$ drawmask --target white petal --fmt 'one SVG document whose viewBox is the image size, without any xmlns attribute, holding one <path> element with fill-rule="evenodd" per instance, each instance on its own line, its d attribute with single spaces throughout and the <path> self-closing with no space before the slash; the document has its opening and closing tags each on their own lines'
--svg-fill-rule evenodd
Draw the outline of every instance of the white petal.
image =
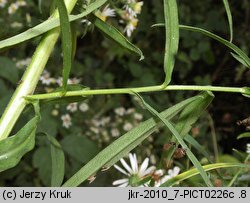
<svg viewBox="0 0 250 203">
<path fill-rule="evenodd" d="M 142 177 L 147 175 L 153 173 L 156 168 L 155 166 L 152 166 L 150 167 L 144 171 L 144 174 L 143 172 Z"/>
<path fill-rule="evenodd" d="M 179 174 L 180 170 L 180 168 L 176 166 L 176 168 L 175 166 L 173 170 L 174 172 L 174 176 L 177 176 Z"/>
<path fill-rule="evenodd" d="M 114 185 L 120 185 L 126 183 L 128 183 L 128 179 L 127 178 L 125 179 L 121 179 L 117 180 L 112 183 Z"/>
<path fill-rule="evenodd" d="M 128 175 L 128 173 L 117 165 L 114 165 L 115 168 L 119 171 L 125 175 Z"/>
<path fill-rule="evenodd" d="M 124 159 L 120 159 L 120 161 L 126 170 L 131 174 L 132 174 L 132 170 L 129 166 L 125 161 Z"/>
<path fill-rule="evenodd" d="M 124 184 L 117 186 L 120 187 L 127 187 L 128 185 L 128 183 L 124 183 Z"/>
<path fill-rule="evenodd" d="M 137 163 L 136 155 L 134 154 L 129 153 L 129 157 L 131 166 L 132 168 L 133 174 L 136 174 L 137 173 L 136 168 L 138 168 Z"/>
<path fill-rule="evenodd" d="M 134 159 L 136 163 L 136 167 L 135 170 L 137 174 L 138 172 L 138 163 L 137 158 L 135 152 L 134 154 Z"/>
<path fill-rule="evenodd" d="M 139 174 L 143 174 L 148 166 L 149 162 L 149 158 L 146 158 L 143 162 L 139 170 Z"/>
</svg>

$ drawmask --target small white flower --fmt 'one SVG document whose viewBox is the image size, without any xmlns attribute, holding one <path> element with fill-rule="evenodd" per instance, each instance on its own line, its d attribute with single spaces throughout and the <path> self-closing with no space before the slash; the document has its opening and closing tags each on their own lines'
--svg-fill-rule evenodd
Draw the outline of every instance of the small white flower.
<svg viewBox="0 0 250 203">
<path fill-rule="evenodd" d="M 131 114 L 135 112 L 135 109 L 134 108 L 131 108 L 127 109 L 126 113 L 127 115 Z"/>
<path fill-rule="evenodd" d="M 109 8 L 109 3 L 108 6 L 107 4 L 101 12 L 100 11 L 96 12 L 96 14 L 101 20 L 106 21 L 107 17 L 114 17 L 116 16 L 115 11 L 114 9 Z"/>
<path fill-rule="evenodd" d="M 50 84 L 55 82 L 55 79 L 50 77 L 50 73 L 48 71 L 44 70 L 43 74 L 41 75 L 40 80 L 42 83 L 42 84 L 49 85 L 50 85 Z"/>
<path fill-rule="evenodd" d="M 250 143 L 248 143 L 247 146 L 246 153 L 250 154 Z"/>
<path fill-rule="evenodd" d="M 95 127 L 91 127 L 90 130 L 96 134 L 100 133 L 99 132 L 99 129 Z"/>
<path fill-rule="evenodd" d="M 121 116 L 125 115 L 126 110 L 125 109 L 124 107 L 118 107 L 120 108 L 116 108 L 114 111 L 117 115 Z"/>
<path fill-rule="evenodd" d="M 118 129 L 117 128 L 113 128 L 112 130 L 111 128 L 111 133 L 112 137 L 116 137 L 120 136 L 120 133 Z"/>
<path fill-rule="evenodd" d="M 163 176 L 160 180 L 155 182 L 155 187 L 158 187 L 164 183 L 168 180 L 178 175 L 180 171 L 180 168 L 176 166 L 172 169 L 169 169 L 168 171 L 168 175 Z"/>
<path fill-rule="evenodd" d="M 76 102 L 68 104 L 69 105 L 65 108 L 69 111 L 72 112 L 72 113 L 77 111 L 78 107 Z"/>
<path fill-rule="evenodd" d="M 130 166 L 128 165 L 124 159 L 120 159 L 121 164 L 123 165 L 124 169 L 118 166 L 119 165 L 114 165 L 115 168 L 120 172 L 127 176 L 128 176 L 128 178 L 120 179 L 113 182 L 113 185 L 120 187 L 134 186 L 138 186 L 138 182 L 151 175 L 152 175 L 155 170 L 155 168 L 156 167 L 152 166 L 148 168 L 149 160 L 149 158 L 146 158 L 140 166 L 138 164 L 136 155 L 134 154 L 129 153 Z"/>
<path fill-rule="evenodd" d="M 103 117 L 100 122 L 102 126 L 104 126 L 110 122 L 111 118 L 109 117 Z"/>
<path fill-rule="evenodd" d="M 1 8 L 5 7 L 5 6 L 7 2 L 7 0 L 0 0 L 0 7 L 3 7 Z"/>
<path fill-rule="evenodd" d="M 134 116 L 135 119 L 139 121 L 143 119 L 143 115 L 139 113 L 135 113 Z"/>
<path fill-rule="evenodd" d="M 20 69 L 26 67 L 31 63 L 31 58 L 27 58 L 16 62 L 17 69 L 18 68 Z"/>
<path fill-rule="evenodd" d="M 124 31 L 128 37 L 131 37 L 132 33 L 136 28 L 138 23 L 138 19 L 133 18 L 133 19 L 130 20 L 126 26 L 124 30 Z"/>
<path fill-rule="evenodd" d="M 132 129 L 133 127 L 134 126 L 130 123 L 128 122 L 124 124 L 123 129 L 126 131 L 128 131 Z"/>
<path fill-rule="evenodd" d="M 84 103 L 81 103 L 79 107 L 80 111 L 85 112 L 89 110 L 89 108 L 88 104 L 83 102 Z"/>
<path fill-rule="evenodd" d="M 100 121 L 96 119 L 92 119 L 92 121 L 91 121 L 95 127 L 100 127 L 101 126 L 101 122 Z"/>
<path fill-rule="evenodd" d="M 18 3 L 12 3 L 8 8 L 8 13 L 10 14 L 14 14 L 17 10 L 19 7 Z"/>
<path fill-rule="evenodd" d="M 18 0 L 16 3 L 19 5 L 17 6 L 26 6 L 28 4 L 26 2 L 22 0 Z"/>
<path fill-rule="evenodd" d="M 79 84 L 81 81 L 81 79 L 77 78 L 71 78 L 73 79 L 68 79 L 68 84 Z"/>
<path fill-rule="evenodd" d="M 63 127 L 68 128 L 72 125 L 71 118 L 69 114 L 66 114 L 61 116 L 61 120 L 63 121 Z"/>
<path fill-rule="evenodd" d="M 88 26 L 90 26 L 92 24 L 89 20 L 85 19 L 84 19 L 80 22 L 86 24 Z"/>
</svg>

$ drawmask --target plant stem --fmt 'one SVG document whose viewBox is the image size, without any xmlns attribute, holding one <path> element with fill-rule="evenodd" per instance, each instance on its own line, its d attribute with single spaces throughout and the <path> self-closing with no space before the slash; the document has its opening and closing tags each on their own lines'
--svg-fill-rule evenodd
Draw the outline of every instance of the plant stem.
<svg viewBox="0 0 250 203">
<path fill-rule="evenodd" d="M 26 70 L 21 80 L 22 82 L 15 91 L 9 103 L 4 112 L 0 121 L 0 140 L 7 138 L 20 115 L 28 102 L 24 98 L 25 96 L 33 94 L 34 91 L 39 80 L 39 78 L 47 62 L 57 40 L 59 36 L 60 32 L 60 28 L 55 28 L 47 33 L 42 39 L 37 48 L 33 56 L 30 64 Z M 70 13 L 76 4 L 77 0 L 65 0 L 65 4 L 69 13 Z M 58 18 L 59 15 L 56 9 L 51 16 L 52 17 Z"/>
<path fill-rule="evenodd" d="M 83 90 L 75 91 L 69 91 L 64 94 L 60 92 L 41 94 L 32 95 L 30 96 L 26 96 L 26 99 L 37 99 L 41 100 L 46 99 L 50 99 L 64 97 L 78 96 L 91 95 L 95 95 L 116 94 L 130 94 L 133 92 L 141 93 L 143 92 L 147 92 L 164 91 L 179 90 L 183 91 L 183 90 L 204 91 L 209 91 L 228 92 L 241 93 L 243 94 L 248 92 L 243 88 L 239 87 L 230 87 L 210 86 L 204 86 L 184 85 L 170 85 L 166 87 L 164 87 L 160 85 L 156 86 L 141 87 L 131 88 L 126 88 L 106 89 Z"/>
</svg>

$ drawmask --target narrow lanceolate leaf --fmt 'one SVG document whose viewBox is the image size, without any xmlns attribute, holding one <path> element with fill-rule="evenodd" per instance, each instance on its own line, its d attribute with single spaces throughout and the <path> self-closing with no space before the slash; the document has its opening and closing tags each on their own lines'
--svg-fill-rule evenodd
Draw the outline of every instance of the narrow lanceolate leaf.
<svg viewBox="0 0 250 203">
<path fill-rule="evenodd" d="M 200 33 L 209 37 L 216 40 L 217 41 L 223 44 L 232 50 L 244 61 L 243 65 L 246 65 L 249 69 L 250 67 L 250 59 L 244 51 L 243 51 L 238 47 L 229 41 L 219 36 L 204 29 L 196 27 L 184 25 L 179 25 L 179 28 L 185 30 L 187 30 Z M 152 26 L 153 27 L 165 27 L 165 24 L 163 23 L 159 23 Z M 240 60 L 239 62 L 241 62 Z"/>
<path fill-rule="evenodd" d="M 238 136 L 237 135 L 237 139 L 248 138 L 250 138 L 250 132 L 247 132 L 243 133 Z"/>
<path fill-rule="evenodd" d="M 52 187 L 57 187 L 61 186 L 62 183 L 64 178 L 65 162 L 65 160 L 64 153 L 60 144 L 53 136 L 47 135 L 47 137 L 50 143 L 51 156 L 52 164 L 51 184 Z"/>
<path fill-rule="evenodd" d="M 0 49 L 12 46 L 28 40 L 41 35 L 59 26 L 60 26 L 60 22 L 58 18 L 49 18 L 49 19 L 38 25 L 24 32 L 4 40 L 0 41 Z M 84 17 L 103 5 L 103 4 L 107 2 L 107 0 L 96 0 L 87 7 L 85 11 L 77 15 L 71 15 L 69 16 L 69 20 L 70 22 Z"/>
<path fill-rule="evenodd" d="M 71 29 L 70 25 L 69 20 L 67 9 L 65 5 L 64 0 L 56 0 L 59 13 L 60 21 L 61 32 L 62 38 L 63 58 L 63 85 L 64 91 L 66 91 L 67 83 L 69 76 L 72 64 L 72 40 Z"/>
<path fill-rule="evenodd" d="M 238 47 L 229 41 L 226 40 L 217 35 L 214 34 L 204 29 L 190 26 L 182 25 L 180 25 L 180 28 L 186 30 L 188 30 L 201 33 L 207 36 L 220 42 L 226 46 L 231 49 L 238 55 L 242 58 L 247 65 L 248 68 L 250 68 L 250 58 Z"/>
<path fill-rule="evenodd" d="M 178 50 L 179 38 L 179 27 L 178 14 L 178 10 L 176 0 L 164 0 L 164 5 L 165 25 L 166 41 L 165 46 L 164 67 L 165 74 L 165 78 L 164 85 L 168 85 L 170 83 L 174 66 L 175 58 L 176 55 Z"/>
<path fill-rule="evenodd" d="M 142 51 L 128 40 L 120 31 L 113 26 L 103 21 L 99 18 L 97 16 L 93 15 L 93 19 L 92 23 L 103 33 L 110 39 L 117 43 L 124 48 L 140 56 L 140 60 L 143 60 L 144 58 Z"/>
<path fill-rule="evenodd" d="M 208 161 L 212 163 L 212 161 L 210 157 L 208 152 L 206 151 L 204 146 L 203 146 L 196 140 L 190 135 L 186 135 L 184 138 L 184 140 L 190 144 L 200 153 L 205 157 L 206 157 Z"/>
<path fill-rule="evenodd" d="M 197 169 L 193 168 L 178 175 L 170 179 L 161 185 L 160 187 L 170 187 L 175 185 L 194 176 L 199 174 L 199 172 Z M 238 163 L 218 163 L 214 164 L 211 164 L 203 166 L 203 170 L 205 171 L 216 170 L 214 169 L 225 168 L 230 168 L 237 167 L 241 168 L 250 167 L 250 165 Z"/>
<path fill-rule="evenodd" d="M 233 23 L 231 11 L 229 5 L 228 0 L 223 0 L 223 2 L 226 12 L 229 26 L 230 36 L 230 42 L 232 42 L 233 38 Z"/>
<path fill-rule="evenodd" d="M 35 137 L 36 127 L 39 120 L 39 116 L 36 116 L 28 122 L 23 128 L 18 131 L 18 133 L 1 141 L 0 142 L 0 172 L 6 170 L 15 166 L 19 163 L 20 160 L 25 154 L 33 149 L 35 144 Z"/>
<path fill-rule="evenodd" d="M 177 131 L 183 139 L 187 135 L 191 129 L 193 124 L 197 121 L 200 116 L 205 110 L 211 102 L 213 100 L 214 96 L 212 93 L 213 92 L 204 92 L 199 95 L 202 96 L 198 98 L 193 102 L 186 106 L 184 110 L 182 111 L 180 115 L 177 123 L 175 126 L 175 127 Z M 164 155 L 165 159 L 169 161 L 172 159 L 173 154 L 175 150 L 175 148 L 170 148 Z M 175 136 L 171 139 L 171 141 L 176 142 L 177 140 Z"/>
<path fill-rule="evenodd" d="M 182 148 L 186 150 L 186 153 L 190 160 L 197 169 L 202 177 L 207 186 L 212 186 L 212 184 L 208 176 L 202 167 L 199 161 L 198 160 L 188 147 L 181 136 L 171 123 L 166 119 L 158 112 L 152 107 L 144 101 L 142 97 L 137 93 L 133 93 L 138 96 L 138 97 L 149 112 L 156 117 L 156 118 L 161 120 L 164 124 L 171 132 L 174 136 L 175 138 L 182 147 Z"/>
<path fill-rule="evenodd" d="M 66 182 L 63 186 L 68 187 L 74 187 L 79 185 L 83 182 L 89 177 L 94 174 L 103 167 L 109 167 L 111 166 L 123 157 L 130 151 L 140 144 L 140 143 L 156 130 L 159 124 L 153 119 L 149 119 L 143 122 L 138 126 L 122 136 L 115 141 L 103 150 L 90 161 Z M 188 104 L 193 101 L 199 96 L 194 97 L 181 102 L 170 108 L 161 113 L 164 118 L 169 119 L 175 115 L 180 111 Z"/>
</svg>

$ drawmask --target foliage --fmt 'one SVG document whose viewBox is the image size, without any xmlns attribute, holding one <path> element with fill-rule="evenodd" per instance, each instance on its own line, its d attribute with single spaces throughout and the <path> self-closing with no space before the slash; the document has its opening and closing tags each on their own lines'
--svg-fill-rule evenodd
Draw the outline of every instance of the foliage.
<svg viewBox="0 0 250 203">
<path fill-rule="evenodd" d="M 178 1 L 173 0 L 155 1 L 138 1 L 86 0 L 70 1 L 66 4 L 62 1 L 50 1 L 12 0 L 0 6 L 0 25 L 7 28 L 0 30 L 0 116 L 0 129 L 4 129 L 4 123 L 10 122 L 5 133 L 0 132 L 0 180 L 2 186 L 89 186 L 88 178 L 93 186 L 110 186 L 114 178 L 122 176 L 110 167 L 132 150 L 137 153 L 139 162 L 145 157 L 149 157 L 150 163 L 165 173 L 175 165 L 182 169 L 180 174 L 161 183 L 162 187 L 176 185 L 185 186 L 215 185 L 220 186 L 249 186 L 249 165 L 245 164 L 249 159 L 245 145 L 249 138 L 250 121 L 242 119 L 249 117 L 249 66 L 249 34 L 247 12 L 248 1 L 229 1 L 225 0 L 215 3 L 210 0 Z M 152 176 L 140 179 L 136 184 L 148 184 L 152 186 L 158 181 Z M 20 111 L 8 114 L 15 103 L 15 97 L 20 97 Z M 52 50 L 43 53 L 45 57 L 41 59 L 41 51 L 44 46 Z M 193 92 L 184 90 L 207 91 L 195 96 Z M 27 87 L 27 78 L 36 81 Z M 93 181 L 99 169 L 104 171 Z M 55 44 L 61 32 L 61 43 Z M 177 156 L 180 151 L 184 154 L 180 157 Z M 31 112 L 35 106 L 35 115 Z M 237 135 L 243 139 L 237 140 Z M 36 63 L 37 58 L 42 62 Z"/>
</svg>

